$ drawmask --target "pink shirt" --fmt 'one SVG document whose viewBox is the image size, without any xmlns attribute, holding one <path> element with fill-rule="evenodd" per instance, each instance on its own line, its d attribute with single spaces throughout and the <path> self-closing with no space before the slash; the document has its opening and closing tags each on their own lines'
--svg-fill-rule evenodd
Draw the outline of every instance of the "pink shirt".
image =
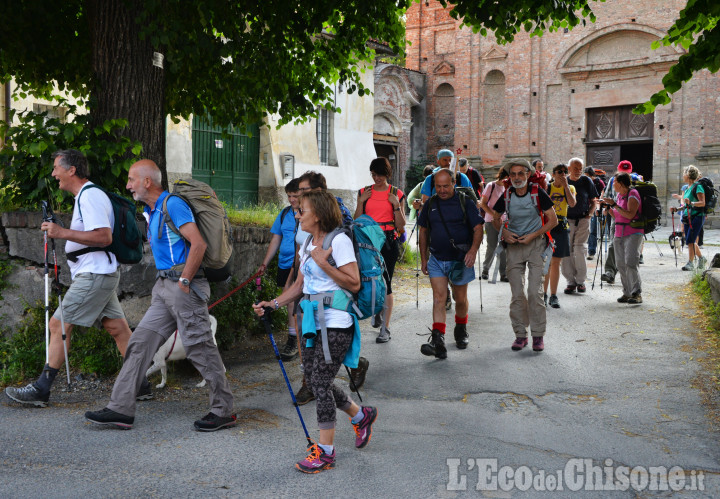
<svg viewBox="0 0 720 499">
<path fill-rule="evenodd" d="M 619 214 L 617 210 L 615 210 L 615 237 L 621 237 L 644 232 L 643 228 L 634 228 L 629 225 L 630 220 Z M 616 195 L 616 202 L 618 206 L 623 209 L 627 209 L 630 197 L 637 199 L 638 203 L 638 210 L 634 219 L 637 220 L 641 212 L 641 199 L 637 190 L 631 189 L 626 197 Z"/>
<path fill-rule="evenodd" d="M 497 185 L 494 181 L 487 184 L 482 194 L 483 198 L 486 196 L 489 196 L 487 203 L 488 206 L 492 208 L 500 197 L 501 197 L 505 189 L 503 185 Z M 486 212 L 484 218 L 485 222 L 493 222 L 493 216 Z"/>
</svg>

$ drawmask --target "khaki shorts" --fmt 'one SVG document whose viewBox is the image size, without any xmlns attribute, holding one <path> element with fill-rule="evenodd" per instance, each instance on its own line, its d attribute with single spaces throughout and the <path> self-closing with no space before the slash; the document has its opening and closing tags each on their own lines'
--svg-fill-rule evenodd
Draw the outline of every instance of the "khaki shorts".
<svg viewBox="0 0 720 499">
<path fill-rule="evenodd" d="M 119 302 L 116 291 L 119 283 L 119 271 L 112 274 L 103 274 L 81 273 L 77 274 L 62 301 L 64 317 L 64 322 L 78 326 L 89 327 L 96 325 L 100 326 L 100 321 L 104 318 L 114 319 L 125 318 L 124 312 Z M 52 316 L 57 319 L 61 320 L 59 307 Z"/>
</svg>

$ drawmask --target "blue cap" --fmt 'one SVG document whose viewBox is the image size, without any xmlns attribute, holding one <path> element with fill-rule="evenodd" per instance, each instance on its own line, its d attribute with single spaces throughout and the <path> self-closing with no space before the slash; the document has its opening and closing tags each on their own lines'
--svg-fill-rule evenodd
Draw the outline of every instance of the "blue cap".
<svg viewBox="0 0 720 499">
<path fill-rule="evenodd" d="M 447 156 L 453 158 L 454 158 L 454 155 L 452 151 L 448 149 L 441 149 L 437 154 L 437 158 L 438 160 L 442 158 Z"/>
</svg>

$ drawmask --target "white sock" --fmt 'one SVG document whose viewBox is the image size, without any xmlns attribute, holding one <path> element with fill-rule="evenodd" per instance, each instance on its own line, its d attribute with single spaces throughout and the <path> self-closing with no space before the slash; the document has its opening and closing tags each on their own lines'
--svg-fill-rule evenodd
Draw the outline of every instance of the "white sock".
<svg viewBox="0 0 720 499">
<path fill-rule="evenodd" d="M 296 329 L 291 327 L 289 329 L 289 336 L 296 337 L 297 335 Z"/>
<path fill-rule="evenodd" d="M 364 413 L 361 407 L 360 409 L 356 415 L 352 417 L 352 421 L 351 419 L 352 424 L 359 424 L 364 418 Z"/>
<path fill-rule="evenodd" d="M 326 453 L 324 454 L 331 455 L 334 451 L 334 446 L 332 445 L 325 445 L 318 443 L 318 446 Z"/>
</svg>

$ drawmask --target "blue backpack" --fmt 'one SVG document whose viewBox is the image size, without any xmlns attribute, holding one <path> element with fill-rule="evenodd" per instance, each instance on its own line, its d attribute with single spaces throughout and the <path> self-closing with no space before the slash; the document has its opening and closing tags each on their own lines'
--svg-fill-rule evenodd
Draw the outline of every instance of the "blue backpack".
<svg viewBox="0 0 720 499">
<path fill-rule="evenodd" d="M 385 243 L 386 237 L 379 225 L 369 215 L 361 215 L 359 218 L 332 231 L 325 236 L 323 243 L 323 249 L 327 250 L 330 246 L 334 237 L 341 233 L 346 234 L 352 241 L 361 279 L 361 289 L 354 295 L 344 290 L 335 292 L 331 303 L 327 303 L 330 307 L 356 314 L 358 319 L 366 319 L 382 311 L 385 304 L 386 286 L 383 274 L 386 270 L 384 260 L 381 254 L 381 249 Z M 307 252 L 307 246 L 312 238 L 308 237 L 303 246 L 303 253 Z M 331 265 L 336 266 L 331 254 L 328 260 Z"/>
</svg>

